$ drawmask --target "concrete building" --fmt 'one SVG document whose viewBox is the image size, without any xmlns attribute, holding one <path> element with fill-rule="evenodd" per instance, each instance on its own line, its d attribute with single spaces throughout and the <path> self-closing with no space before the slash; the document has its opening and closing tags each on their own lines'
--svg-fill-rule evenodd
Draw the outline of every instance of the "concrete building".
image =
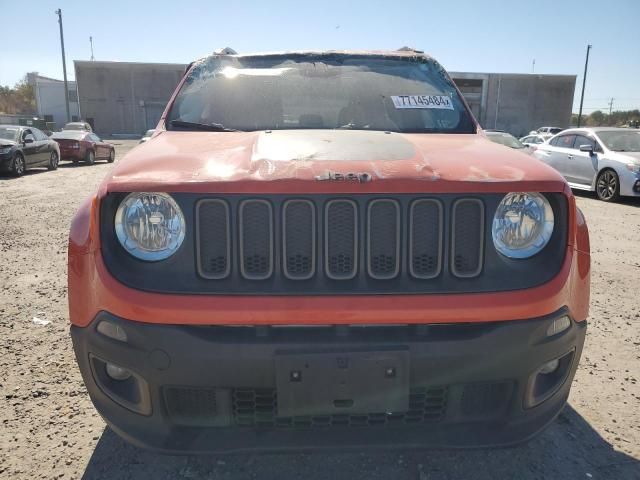
<svg viewBox="0 0 640 480">
<path fill-rule="evenodd" d="M 156 125 L 166 104 L 184 72 L 186 65 L 181 64 L 131 63 L 119 62 L 74 61 L 82 117 L 94 126 L 95 131 L 104 134 L 140 134 Z M 487 73 L 451 72 L 452 77 L 464 95 L 476 117 L 484 128 L 503 129 L 519 137 L 543 125 L 568 127 L 570 120 L 576 76 L 570 75 L 507 74 Z"/>
<path fill-rule="evenodd" d="M 81 117 L 91 124 L 96 132 L 103 134 L 141 134 L 145 131 L 155 127 L 170 97 L 184 72 L 186 65 L 177 64 L 85 61 L 74 61 Z"/>
<path fill-rule="evenodd" d="M 55 128 L 59 130 L 67 121 L 67 117 L 65 101 L 64 81 L 42 76 L 35 72 L 27 73 L 27 82 L 33 86 L 38 117 L 42 118 L 47 122 L 55 122 Z M 70 110 L 71 120 L 78 120 L 80 115 L 76 86 L 75 81 L 68 81 L 69 106 Z"/>
<path fill-rule="evenodd" d="M 565 128 L 569 126 L 575 88 L 576 75 L 503 74 L 489 73 L 450 72 L 452 78 L 465 97 L 478 121 L 485 129 L 501 129 L 518 136 L 522 136 L 542 126 L 556 126 Z"/>
</svg>

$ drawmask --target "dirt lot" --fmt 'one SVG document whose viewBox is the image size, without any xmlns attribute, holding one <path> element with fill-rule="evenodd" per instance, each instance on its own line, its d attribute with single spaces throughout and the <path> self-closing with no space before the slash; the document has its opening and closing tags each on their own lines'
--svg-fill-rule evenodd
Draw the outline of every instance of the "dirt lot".
<svg viewBox="0 0 640 480">
<path fill-rule="evenodd" d="M 57 172 L 34 171 L 19 179 L 0 176 L 0 478 L 167 478 L 248 479 L 252 478 L 357 479 L 408 479 L 581 478 L 640 479 L 640 298 L 638 280 L 640 276 L 640 200 L 608 205 L 597 201 L 590 195 L 582 195 L 577 199 L 587 218 L 591 230 L 593 274 L 591 315 L 586 347 L 567 408 L 549 429 L 525 446 L 502 450 L 385 452 L 281 455 L 242 455 L 222 457 L 168 457 L 151 454 L 127 445 L 106 427 L 91 405 L 75 364 L 67 326 L 66 257 L 68 228 L 74 211 L 112 166 L 102 162 L 90 167 L 63 163 Z M 133 141 L 115 141 L 118 158 L 135 145 Z M 52 322 L 47 325 L 34 324 L 34 318 Z"/>
</svg>

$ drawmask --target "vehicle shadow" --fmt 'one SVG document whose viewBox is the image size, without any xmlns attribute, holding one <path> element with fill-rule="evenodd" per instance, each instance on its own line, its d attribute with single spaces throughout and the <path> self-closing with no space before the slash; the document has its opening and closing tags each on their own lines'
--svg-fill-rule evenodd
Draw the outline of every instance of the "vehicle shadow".
<svg viewBox="0 0 640 480">
<path fill-rule="evenodd" d="M 49 172 L 49 170 L 45 167 L 34 167 L 36 168 L 31 168 L 26 171 L 23 176 L 19 177 L 14 176 L 12 172 L 0 172 L 0 181 L 6 181 L 15 180 L 19 179 L 42 173 Z"/>
<path fill-rule="evenodd" d="M 220 478 L 241 479 L 302 479 L 309 480 L 330 478 L 334 480 L 387 479 L 437 480 L 442 479 L 519 479 L 528 480 L 544 478 L 602 478 L 622 480 L 640 479 L 640 459 L 617 450 L 594 430 L 569 404 L 554 423 L 543 433 L 526 444 L 511 448 L 460 450 L 397 450 L 351 451 L 339 453 L 317 453 L 241 454 L 218 456 L 168 456 L 151 453 L 127 444 L 108 428 L 104 430 L 83 475 L 85 480 L 120 478 L 143 479 L 170 478 L 216 479 Z"/>
</svg>

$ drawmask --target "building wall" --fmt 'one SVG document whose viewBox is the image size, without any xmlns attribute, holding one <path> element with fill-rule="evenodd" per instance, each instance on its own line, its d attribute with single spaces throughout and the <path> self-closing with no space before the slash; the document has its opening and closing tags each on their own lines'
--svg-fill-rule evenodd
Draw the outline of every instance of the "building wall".
<svg viewBox="0 0 640 480">
<path fill-rule="evenodd" d="M 183 75 L 186 65 L 176 64 L 132 63 L 120 62 L 75 61 L 75 71 L 82 118 L 92 123 L 94 130 L 102 134 L 140 134 L 147 130 L 155 127 L 170 97 Z"/>
<path fill-rule="evenodd" d="M 146 130 L 155 127 L 172 93 L 183 75 L 186 65 L 173 64 L 81 61 L 74 61 L 82 118 L 93 124 L 95 131 L 104 134 L 141 134 Z M 479 122 L 485 128 L 503 129 L 519 137 L 544 125 L 569 127 L 576 76 L 566 75 L 506 74 L 461 72 L 451 72 L 451 76 L 458 85 Z"/>
<path fill-rule="evenodd" d="M 452 72 L 451 76 L 462 92 L 483 128 L 499 129 L 507 131 L 516 136 L 522 136 L 542 126 L 569 127 L 575 87 L 576 75 L 501 74 L 491 73 L 487 74 L 464 72 Z M 477 85 L 482 82 L 482 93 L 477 93 Z"/>
<path fill-rule="evenodd" d="M 51 117 L 57 129 L 61 128 L 67 121 L 64 81 L 40 76 L 35 73 L 28 73 L 28 82 L 33 86 L 36 100 L 36 105 L 38 116 L 42 118 Z M 69 100 L 69 105 L 71 120 L 79 118 L 79 108 L 75 82 L 68 80 Z"/>
</svg>

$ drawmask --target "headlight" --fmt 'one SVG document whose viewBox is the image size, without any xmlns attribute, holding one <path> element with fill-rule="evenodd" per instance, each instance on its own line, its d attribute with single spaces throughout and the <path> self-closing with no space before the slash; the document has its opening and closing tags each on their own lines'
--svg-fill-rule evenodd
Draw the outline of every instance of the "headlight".
<svg viewBox="0 0 640 480">
<path fill-rule="evenodd" d="M 0 150 L 0 154 L 4 154 L 9 153 L 12 149 L 11 145 L 6 147 L 1 147 Z"/>
<path fill-rule="evenodd" d="M 132 193 L 127 196 L 117 209 L 115 220 L 115 226 L 116 234 L 122 246 L 134 257 L 147 261 L 157 261 L 165 259 L 174 254 L 183 242 L 185 234 L 185 222 L 184 217 L 177 203 L 167 193 Z"/>
<path fill-rule="evenodd" d="M 538 193 L 508 193 L 500 203 L 494 217 L 492 229 L 492 236 L 495 247 L 502 254 L 508 257 L 521 259 L 530 257 L 541 251 L 546 245 L 550 239 L 554 228 L 554 216 L 552 208 L 544 196 Z"/>
</svg>

